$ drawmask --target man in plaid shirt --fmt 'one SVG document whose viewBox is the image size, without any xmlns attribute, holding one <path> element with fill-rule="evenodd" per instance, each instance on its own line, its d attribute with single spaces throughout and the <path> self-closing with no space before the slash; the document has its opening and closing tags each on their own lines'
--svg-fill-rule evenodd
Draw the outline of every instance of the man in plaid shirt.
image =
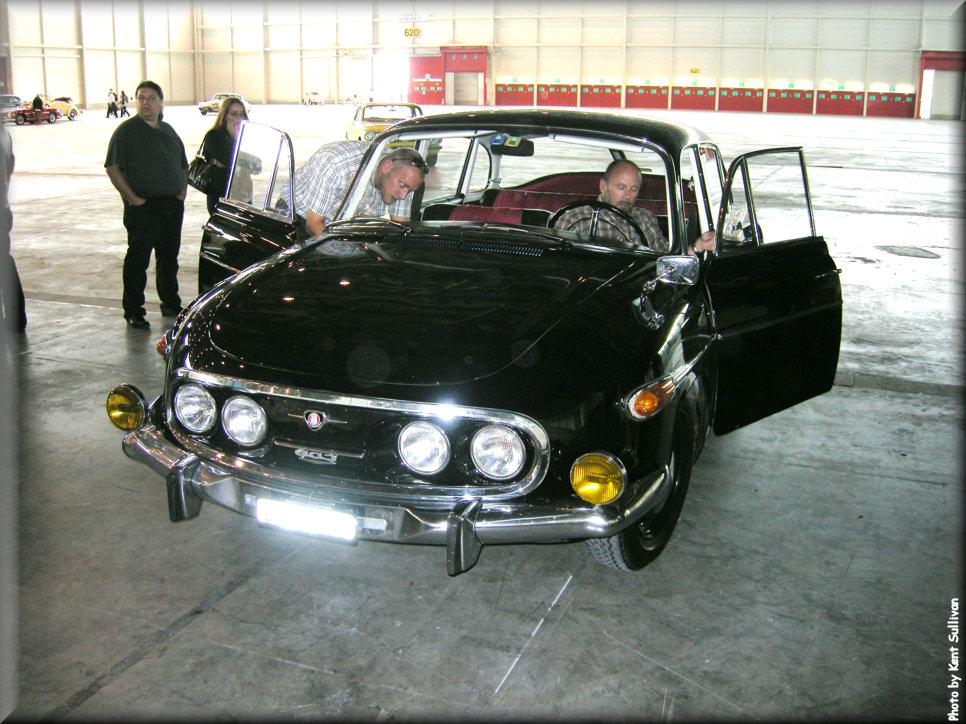
<svg viewBox="0 0 966 724">
<path fill-rule="evenodd" d="M 633 162 L 626 160 L 615 160 L 609 164 L 599 183 L 600 193 L 598 200 L 611 205 L 630 215 L 647 237 L 642 240 L 630 224 L 620 216 L 605 209 L 600 211 L 595 235 L 596 239 L 614 241 L 627 248 L 640 248 L 645 241 L 650 249 L 661 252 L 669 250 L 669 243 L 661 231 L 656 215 L 649 211 L 635 206 L 641 183 L 641 172 Z M 587 208 L 579 206 L 564 213 L 555 224 L 555 229 L 568 230 L 585 235 L 589 234 L 592 219 Z"/>
<path fill-rule="evenodd" d="M 294 174 L 294 201 L 297 226 L 306 239 L 322 234 L 327 222 L 332 220 L 349 187 L 350 183 L 369 144 L 364 141 L 341 141 L 327 144 L 318 149 Z M 411 193 L 422 185 L 428 168 L 421 156 L 412 149 L 400 148 L 389 153 L 382 159 L 357 211 L 359 215 L 383 216 L 387 211 L 394 221 L 408 221 L 410 216 Z"/>
</svg>

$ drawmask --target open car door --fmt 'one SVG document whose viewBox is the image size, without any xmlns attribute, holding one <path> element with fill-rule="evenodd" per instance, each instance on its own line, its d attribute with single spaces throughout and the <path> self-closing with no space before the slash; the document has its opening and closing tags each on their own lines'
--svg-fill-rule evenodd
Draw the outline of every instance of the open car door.
<svg viewBox="0 0 966 724">
<path fill-rule="evenodd" d="M 258 123 L 244 122 L 239 125 L 226 192 L 204 227 L 199 260 L 199 293 L 204 293 L 219 281 L 297 242 L 293 213 L 292 178 L 294 171 L 294 157 L 291 139 L 285 132 Z"/>
<path fill-rule="evenodd" d="M 829 390 L 834 382 L 840 344 L 842 309 L 840 274 L 823 238 L 816 233 L 802 148 L 778 148 L 751 152 L 736 158 L 730 167 L 722 198 L 716 232 L 716 251 L 708 263 L 707 280 L 716 319 L 718 366 L 718 394 L 714 425 L 716 435 L 728 432 Z"/>
</svg>

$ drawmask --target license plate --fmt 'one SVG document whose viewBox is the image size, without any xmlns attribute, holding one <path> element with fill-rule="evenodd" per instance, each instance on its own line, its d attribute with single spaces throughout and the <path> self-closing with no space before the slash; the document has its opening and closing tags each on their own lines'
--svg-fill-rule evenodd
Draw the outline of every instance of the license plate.
<svg viewBox="0 0 966 724">
<path fill-rule="evenodd" d="M 357 522 L 354 516 L 346 513 L 283 501 L 260 498 L 256 502 L 255 517 L 259 523 L 287 530 L 346 541 L 355 541 L 357 534 Z"/>
</svg>

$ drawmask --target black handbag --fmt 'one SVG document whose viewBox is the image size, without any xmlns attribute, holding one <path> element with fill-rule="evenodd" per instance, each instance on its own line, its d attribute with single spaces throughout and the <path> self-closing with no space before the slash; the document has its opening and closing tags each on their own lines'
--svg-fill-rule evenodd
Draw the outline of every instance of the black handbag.
<svg viewBox="0 0 966 724">
<path fill-rule="evenodd" d="M 187 180 L 189 185 L 207 195 L 213 193 L 224 194 L 227 186 L 227 169 L 208 162 L 199 153 L 191 162 L 188 169 Z"/>
</svg>

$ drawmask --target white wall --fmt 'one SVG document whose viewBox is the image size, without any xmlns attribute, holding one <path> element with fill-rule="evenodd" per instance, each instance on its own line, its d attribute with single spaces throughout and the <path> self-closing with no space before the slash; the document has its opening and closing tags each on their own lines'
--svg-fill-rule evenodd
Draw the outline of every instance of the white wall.
<svg viewBox="0 0 966 724">
<path fill-rule="evenodd" d="M 962 0 L 771 0 L 426 0 L 145 0 L 125 3 L 118 0 L 7 0 L 9 47 L 0 49 L 7 56 L 12 92 L 25 96 L 39 92 L 72 96 L 84 106 L 103 105 L 108 88 L 132 90 L 146 76 L 162 84 L 168 103 L 193 103 L 218 91 L 235 90 L 255 102 L 294 102 L 311 89 L 331 98 L 367 97 L 375 85 L 383 92 L 385 72 L 374 78 L 376 53 L 432 55 L 447 45 L 487 46 L 490 50 L 489 83 L 516 78 L 519 82 L 608 82 L 637 85 L 648 81 L 678 84 L 771 86 L 840 87 L 866 91 L 873 86 L 917 90 L 920 50 L 964 50 Z M 419 37 L 405 37 L 407 27 L 418 27 Z"/>
</svg>

